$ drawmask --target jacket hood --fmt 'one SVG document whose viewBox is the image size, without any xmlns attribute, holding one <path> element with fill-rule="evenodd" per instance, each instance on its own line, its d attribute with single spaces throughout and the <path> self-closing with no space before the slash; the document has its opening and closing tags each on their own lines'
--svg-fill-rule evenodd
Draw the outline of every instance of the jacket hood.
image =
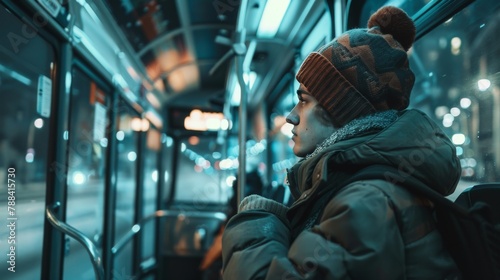
<svg viewBox="0 0 500 280">
<path fill-rule="evenodd" d="M 423 112 L 416 110 L 406 110 L 399 113 L 399 117 L 388 127 L 378 132 L 372 134 L 340 141 L 332 145 L 320 154 L 309 159 L 300 161 L 292 168 L 290 182 L 299 187 L 295 182 L 303 182 L 310 179 L 311 173 L 322 157 L 327 157 L 328 163 L 322 173 L 332 173 L 337 169 L 346 170 L 353 174 L 358 170 L 370 165 L 389 165 L 399 170 L 401 174 L 410 175 L 441 194 L 446 196 L 452 193 L 455 189 L 461 173 L 461 168 L 459 160 L 456 155 L 455 147 L 441 129 Z M 304 191 L 300 185 L 301 190 L 294 189 L 291 183 L 292 192 L 298 193 Z M 301 174 L 306 169 L 308 175 Z"/>
</svg>

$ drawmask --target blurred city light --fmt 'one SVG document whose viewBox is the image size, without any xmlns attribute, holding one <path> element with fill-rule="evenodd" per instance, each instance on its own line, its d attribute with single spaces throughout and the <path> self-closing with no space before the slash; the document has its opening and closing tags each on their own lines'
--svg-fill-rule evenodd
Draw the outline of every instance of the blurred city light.
<svg viewBox="0 0 500 280">
<path fill-rule="evenodd" d="M 108 139 L 106 138 L 102 138 L 100 141 L 100 145 L 103 147 L 107 147 L 108 143 Z"/>
<path fill-rule="evenodd" d="M 445 114 L 443 117 L 443 126 L 446 127 L 451 127 L 453 123 L 454 119 L 454 116 L 450 114 Z"/>
<path fill-rule="evenodd" d="M 471 101 L 469 98 L 462 98 L 460 101 L 460 106 L 464 109 L 466 109 L 470 107 L 472 102 Z"/>
<path fill-rule="evenodd" d="M 449 110 L 448 107 L 444 106 L 437 106 L 435 110 L 435 114 L 437 118 L 441 118 L 448 113 Z"/>
<path fill-rule="evenodd" d="M 86 176 L 82 173 L 83 172 L 77 171 L 73 173 L 72 180 L 74 184 L 79 185 L 84 184 L 86 181 Z"/>
<path fill-rule="evenodd" d="M 455 107 L 454 107 L 450 109 L 450 114 L 455 117 L 459 116 L 461 112 L 459 108 Z"/>
<path fill-rule="evenodd" d="M 127 156 L 128 160 L 132 162 L 136 160 L 137 156 L 137 155 L 134 151 L 130 151 L 132 152 L 129 152 Z"/>
<path fill-rule="evenodd" d="M 294 124 L 287 123 L 283 124 L 283 125 L 280 130 L 282 134 L 283 134 L 289 137 L 290 139 L 293 135 L 292 130 L 294 126 L 292 125 Z"/>
<path fill-rule="evenodd" d="M 33 148 L 28 148 L 27 151 L 25 158 L 26 162 L 28 163 L 32 163 L 34 161 L 35 151 Z"/>
<path fill-rule="evenodd" d="M 34 126 L 39 129 L 41 129 L 43 127 L 44 123 L 43 119 L 39 118 L 37 118 L 34 122 Z"/>
<path fill-rule="evenodd" d="M 478 80 L 477 84 L 480 91 L 486 91 L 491 85 L 491 81 L 487 79 L 482 79 Z"/>
<path fill-rule="evenodd" d="M 124 139 L 125 135 L 126 134 L 122 131 L 118 131 L 116 134 L 116 138 L 118 141 L 122 141 Z"/>
<path fill-rule="evenodd" d="M 466 139 L 465 135 L 461 133 L 457 133 L 452 136 L 452 142 L 456 145 L 460 145 L 464 144 Z"/>
<path fill-rule="evenodd" d="M 458 37 L 453 37 L 451 41 L 451 50 L 452 54 L 456 55 L 460 54 L 461 43 L 461 39 Z"/>
<path fill-rule="evenodd" d="M 156 183 L 158 180 L 158 171 L 156 170 L 154 170 L 151 175 L 151 177 L 152 181 Z"/>
</svg>

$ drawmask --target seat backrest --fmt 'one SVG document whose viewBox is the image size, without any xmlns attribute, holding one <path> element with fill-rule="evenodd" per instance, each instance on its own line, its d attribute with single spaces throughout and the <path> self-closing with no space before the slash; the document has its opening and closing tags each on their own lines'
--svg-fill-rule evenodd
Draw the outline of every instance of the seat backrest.
<svg viewBox="0 0 500 280">
<path fill-rule="evenodd" d="M 484 202 L 490 206 L 492 218 L 494 224 L 500 224 L 500 183 L 485 183 L 481 184 L 478 184 L 464 190 L 457 198 L 454 202 L 469 209 L 475 202 L 481 201 Z"/>
</svg>

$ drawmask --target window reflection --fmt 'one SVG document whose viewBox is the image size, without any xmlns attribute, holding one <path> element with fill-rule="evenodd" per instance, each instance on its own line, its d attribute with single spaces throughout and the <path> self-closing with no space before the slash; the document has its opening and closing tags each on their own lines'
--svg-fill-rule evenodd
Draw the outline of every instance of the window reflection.
<svg viewBox="0 0 500 280">
<path fill-rule="evenodd" d="M 499 62 L 500 48 L 496 42 L 496 37 L 500 32 L 500 2 L 492 0 L 482 0 L 473 3 L 415 43 L 410 53 L 411 65 L 416 75 L 416 81 L 410 104 L 415 108 L 423 110 L 441 126 L 457 147 L 457 154 L 461 160 L 462 168 L 462 183 L 469 185 L 473 182 L 487 182 L 500 180 L 500 117 L 500 66 Z"/>
<path fill-rule="evenodd" d="M 138 113 L 120 97 L 118 107 L 118 114 L 116 122 L 116 132 L 117 148 L 118 152 L 116 153 L 117 159 L 116 207 L 115 210 L 115 244 L 131 229 L 134 224 L 134 214 L 136 194 L 136 161 L 138 153 L 138 145 L 139 129 L 134 129 L 134 120 L 139 119 Z M 132 271 L 133 253 L 133 242 L 129 242 L 116 256 L 113 265 L 114 275 L 133 275 Z"/>
<path fill-rule="evenodd" d="M 288 94 L 283 94 L 276 104 L 271 115 L 271 129 L 269 136 L 272 140 L 270 147 L 271 148 L 272 162 L 272 170 L 271 185 L 275 188 L 281 185 L 285 185 L 286 169 L 292 167 L 296 162 L 298 158 L 293 153 L 293 144 L 291 137 L 292 126 L 286 122 L 286 117 L 293 108 L 297 101 L 297 95 L 294 87 L 297 82 L 294 80 L 290 82 L 289 87 L 285 90 Z"/>
<path fill-rule="evenodd" d="M 183 139 L 178 147 L 180 153 L 177 164 L 178 164 L 176 185 L 175 200 L 180 201 L 187 202 L 200 211 L 209 203 L 226 203 L 228 198 L 229 188 L 225 182 L 225 177 L 235 172 L 225 169 L 221 169 L 220 162 L 221 164 L 220 152 L 222 148 L 217 148 L 216 140 L 214 137 L 199 135 L 201 136 L 193 136 Z"/>
<path fill-rule="evenodd" d="M 0 129 L 0 185 L 2 208 L 0 219 L 5 222 L 9 218 L 16 218 L 16 244 L 11 243 L 7 244 L 8 227 L 2 226 L 0 233 L 2 237 L 0 248 L 0 255 L 5 256 L 10 253 L 10 245 L 15 245 L 15 274 L 7 270 L 13 266 L 7 261 L 3 261 L 0 265 L 1 276 L 8 274 L 14 280 L 39 278 L 41 270 L 43 238 L 44 214 L 47 169 L 53 167 L 58 169 L 58 165 L 47 166 L 47 161 L 49 146 L 49 129 L 50 107 L 45 106 L 44 112 L 39 110 L 37 94 L 41 89 L 47 97 L 52 97 L 52 72 L 56 57 L 54 48 L 41 36 L 33 36 L 28 39 L 22 37 L 20 30 L 32 33 L 30 27 L 0 5 L 0 64 Z M 8 199 L 15 198 L 14 212 L 8 211 Z M 44 88 L 38 87 L 39 80 L 44 80 L 49 84 Z M 14 38 L 24 40 L 17 45 L 10 39 Z M 9 179 L 14 180 L 9 182 L 9 189 L 7 183 Z"/>
<path fill-rule="evenodd" d="M 161 146 L 161 133 L 155 128 L 151 126 L 146 133 L 146 146 L 144 152 L 143 173 L 144 171 L 143 184 L 143 217 L 146 217 L 154 213 L 157 209 L 158 179 L 158 156 Z M 155 248 L 156 222 L 155 220 L 151 220 L 145 224 L 142 233 L 142 240 L 143 244 L 142 249 L 142 260 L 154 257 Z"/>
<path fill-rule="evenodd" d="M 105 90 L 79 68 L 74 68 L 73 73 L 73 81 L 70 104 L 68 166 L 66 219 L 67 223 L 73 226 L 95 242 L 98 246 L 102 245 L 104 197 L 104 185 L 107 143 L 108 107 L 109 99 Z M 69 245 L 69 249 L 65 256 L 64 267 L 64 278 L 75 278 L 77 272 L 73 267 L 76 263 L 80 263 L 81 267 L 92 271 L 92 266 L 85 251 L 76 249 L 82 246 L 71 238 Z"/>
<path fill-rule="evenodd" d="M 172 182 L 171 178 L 171 174 L 173 165 L 174 151 L 173 138 L 167 135 L 163 134 L 161 140 L 163 146 L 162 149 L 162 154 L 161 158 L 164 172 L 163 176 L 163 182 L 160 182 L 160 186 L 162 189 L 162 208 L 167 208 L 169 205 L 166 204 L 170 198 L 171 186 Z"/>
</svg>

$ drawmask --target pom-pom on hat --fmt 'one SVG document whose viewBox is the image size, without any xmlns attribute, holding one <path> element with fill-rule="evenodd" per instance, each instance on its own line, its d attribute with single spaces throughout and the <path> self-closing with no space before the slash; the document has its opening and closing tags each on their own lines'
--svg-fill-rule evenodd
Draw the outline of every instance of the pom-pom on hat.
<svg viewBox="0 0 500 280">
<path fill-rule="evenodd" d="M 387 6 L 381 8 L 371 16 L 368 22 L 368 29 L 355 29 L 347 31 L 317 51 L 310 54 L 301 65 L 296 77 L 318 101 L 330 114 L 335 127 L 341 127 L 350 121 L 359 117 L 377 112 L 391 109 L 402 110 L 408 107 L 410 94 L 414 83 L 414 75 L 409 66 L 407 52 L 414 42 L 415 34 L 415 26 L 410 17 L 402 10 L 396 7 Z"/>
</svg>

